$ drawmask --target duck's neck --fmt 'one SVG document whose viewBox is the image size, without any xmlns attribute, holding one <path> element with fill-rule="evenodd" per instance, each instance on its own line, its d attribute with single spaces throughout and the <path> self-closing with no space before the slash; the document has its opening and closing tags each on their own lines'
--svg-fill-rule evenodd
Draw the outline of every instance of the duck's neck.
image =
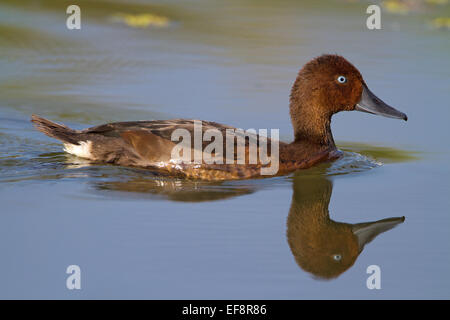
<svg viewBox="0 0 450 320">
<path fill-rule="evenodd" d="M 299 144 L 305 143 L 333 149 L 335 148 L 335 144 L 331 130 L 331 115 L 327 115 L 323 114 L 310 112 L 311 110 L 315 110 L 315 108 L 291 108 L 291 117 L 294 130 L 294 136 L 295 138 L 294 143 Z"/>
</svg>

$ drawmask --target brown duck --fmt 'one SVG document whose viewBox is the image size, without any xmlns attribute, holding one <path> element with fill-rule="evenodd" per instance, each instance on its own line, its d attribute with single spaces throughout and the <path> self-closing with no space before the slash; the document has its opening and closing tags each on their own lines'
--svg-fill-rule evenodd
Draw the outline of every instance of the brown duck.
<svg viewBox="0 0 450 320">
<path fill-rule="evenodd" d="M 308 168 L 320 162 L 333 160 L 342 154 L 337 150 L 331 131 L 331 118 L 336 112 L 357 110 L 393 118 L 407 120 L 407 115 L 389 106 L 373 94 L 368 88 L 359 71 L 343 57 L 336 55 L 323 55 L 308 62 L 300 71 L 293 85 L 290 97 L 290 115 L 294 130 L 294 141 L 290 143 L 279 142 L 279 169 L 275 174 L 280 175 L 300 169 Z M 125 166 L 147 168 L 159 173 L 185 178 L 212 180 L 242 179 L 261 176 L 261 167 L 268 166 L 258 158 L 257 164 L 250 164 L 247 156 L 244 164 L 206 163 L 174 163 L 170 153 L 176 144 L 170 139 L 175 129 L 186 129 L 194 140 L 194 120 L 177 119 L 173 120 L 140 121 L 111 123 L 80 130 L 74 130 L 33 114 L 32 121 L 37 129 L 49 136 L 63 141 L 66 152 L 97 162 L 110 163 Z M 214 122 L 202 121 L 202 132 L 211 129 L 219 130 L 225 136 L 226 130 L 235 128 Z M 196 149 L 203 153 L 210 142 L 203 142 L 199 145 L 192 144 L 191 160 Z M 249 153 L 249 143 L 247 138 L 245 148 L 245 155 Z M 234 158 L 238 156 L 233 145 Z"/>
</svg>

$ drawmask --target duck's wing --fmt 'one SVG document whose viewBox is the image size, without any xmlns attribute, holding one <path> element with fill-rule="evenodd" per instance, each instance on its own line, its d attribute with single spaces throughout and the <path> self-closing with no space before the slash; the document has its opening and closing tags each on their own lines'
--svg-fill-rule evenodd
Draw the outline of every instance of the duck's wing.
<svg viewBox="0 0 450 320">
<path fill-rule="evenodd" d="M 156 160 L 166 161 L 168 156 L 167 153 L 178 143 L 179 139 L 174 136 L 178 132 L 186 134 L 191 138 L 190 145 L 192 149 L 201 147 L 202 151 L 211 141 L 203 141 L 202 137 L 207 130 L 213 129 L 220 133 L 224 138 L 223 145 L 225 149 L 225 135 L 227 129 L 236 130 L 233 127 L 220 124 L 215 122 L 183 119 L 174 119 L 172 120 L 140 121 L 111 123 L 89 128 L 81 132 L 88 134 L 101 135 L 107 137 L 122 139 L 133 147 L 136 152 L 146 158 L 150 158 Z M 199 134 L 200 123 L 202 132 L 200 139 L 203 142 L 199 146 L 195 142 L 196 133 Z"/>
<path fill-rule="evenodd" d="M 174 120 L 142 121 L 110 123 L 86 129 L 80 132 L 89 136 L 100 136 L 120 142 L 139 158 L 138 165 L 143 166 L 158 166 L 166 169 L 170 166 L 173 171 L 177 170 L 193 177 L 205 178 L 205 175 L 210 176 L 214 179 L 218 177 L 241 176 L 253 176 L 261 167 L 260 163 L 248 164 L 250 145 L 250 137 L 233 127 L 214 122 L 206 121 L 179 119 Z M 216 140 L 215 136 L 209 140 L 201 138 L 211 129 L 222 137 L 217 145 L 222 145 L 222 150 L 214 149 L 214 155 L 219 155 L 223 159 L 222 163 L 207 164 L 203 161 L 200 166 L 191 159 L 192 164 L 186 164 L 174 163 L 171 152 L 178 143 L 178 138 L 174 142 L 172 138 L 177 129 L 187 133 L 191 140 L 189 146 L 191 150 L 191 156 L 194 157 L 194 151 L 201 148 L 201 152 L 204 152 L 206 147 Z M 229 153 L 234 159 L 236 163 L 230 164 L 225 157 L 228 156 L 227 151 L 227 130 L 231 130 L 237 136 L 242 134 L 245 145 L 244 153 L 239 153 L 235 140 L 233 144 L 233 150 Z M 256 143 L 255 150 L 259 156 L 259 135 L 253 135 Z M 245 166 L 237 166 L 237 158 L 244 156 Z M 267 139 L 267 149 L 270 156 L 270 139 Z M 198 138 L 201 143 L 195 143 Z M 202 135 L 198 137 L 200 131 L 201 129 Z"/>
<path fill-rule="evenodd" d="M 209 129 L 219 130 L 224 136 L 227 129 L 237 130 L 236 128 L 217 123 L 216 122 L 195 120 L 183 119 L 174 119 L 172 120 L 139 121 L 109 123 L 89 128 L 82 131 L 84 133 L 90 133 L 113 137 L 121 137 L 124 132 L 149 132 L 160 137 L 165 140 L 172 141 L 172 136 L 175 130 L 179 129 L 186 130 L 192 138 L 192 146 L 193 144 L 195 123 L 201 123 L 202 129 L 202 134 Z"/>
<path fill-rule="evenodd" d="M 202 135 L 200 138 L 202 141 L 202 150 L 211 143 L 211 140 L 202 139 L 206 131 L 214 130 L 222 135 L 223 139 L 223 145 L 224 151 L 226 146 L 226 138 L 227 130 L 231 130 L 237 136 L 245 134 L 241 130 L 234 127 L 210 121 L 191 120 L 183 119 L 175 119 L 171 120 L 139 121 L 109 123 L 89 128 L 81 131 L 82 133 L 91 134 L 99 134 L 108 137 L 125 138 L 128 140 L 135 138 L 143 143 L 147 138 L 151 145 L 153 140 L 172 142 L 178 142 L 178 139 L 172 139 L 173 135 L 176 130 L 184 130 L 191 138 L 191 144 L 192 148 L 197 147 L 194 141 L 196 135 L 196 131 L 201 125 Z M 246 142 L 248 146 L 249 139 L 248 135 L 245 136 Z M 253 137 L 259 141 L 259 135 L 255 134 Z M 267 138 L 267 143 L 271 142 L 271 138 Z M 161 138 L 157 139 L 151 135 Z"/>
</svg>

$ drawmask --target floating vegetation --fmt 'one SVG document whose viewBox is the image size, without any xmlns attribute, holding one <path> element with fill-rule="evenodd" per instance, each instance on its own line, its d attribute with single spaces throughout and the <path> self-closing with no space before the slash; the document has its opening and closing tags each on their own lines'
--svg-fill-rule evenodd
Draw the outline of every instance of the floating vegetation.
<svg viewBox="0 0 450 320">
<path fill-rule="evenodd" d="M 385 11 L 392 14 L 406 15 L 414 12 L 418 13 L 419 12 L 425 12 L 433 7 L 446 5 L 450 3 L 450 0 L 386 0 L 381 3 Z"/>
<path fill-rule="evenodd" d="M 390 13 L 394 14 L 398 14 L 405 15 L 411 12 L 412 8 L 410 2 L 406 2 L 397 0 L 387 0 L 382 2 L 382 5 L 385 10 Z"/>
<path fill-rule="evenodd" d="M 138 14 L 116 13 L 118 14 L 113 15 L 113 21 L 117 22 L 121 22 L 130 27 L 137 28 L 142 28 L 155 27 L 160 28 L 169 26 L 170 20 L 166 17 L 148 13 Z"/>
<path fill-rule="evenodd" d="M 337 144 L 340 150 L 348 152 L 355 152 L 362 155 L 375 160 L 376 162 L 389 163 L 393 163 L 414 161 L 420 159 L 419 152 L 404 150 L 394 148 L 379 146 L 375 146 L 366 144 L 358 143 L 342 142 Z"/>
<path fill-rule="evenodd" d="M 450 18 L 448 17 L 439 17 L 432 20 L 431 23 L 432 28 L 437 29 L 446 29 L 450 30 Z"/>
<path fill-rule="evenodd" d="M 445 5 L 449 3 L 450 1 L 450 0 L 425 0 L 426 3 L 434 5 Z"/>
</svg>

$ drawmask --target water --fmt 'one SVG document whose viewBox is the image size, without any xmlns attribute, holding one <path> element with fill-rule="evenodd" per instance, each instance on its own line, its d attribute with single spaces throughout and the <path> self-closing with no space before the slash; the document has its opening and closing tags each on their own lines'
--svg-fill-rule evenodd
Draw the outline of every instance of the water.
<svg viewBox="0 0 450 320">
<path fill-rule="evenodd" d="M 82 11 L 82 31 L 68 31 L 65 26 L 65 7 L 57 1 L 3 1 L 0 5 L 0 210 L 0 298 L 357 298 L 450 298 L 449 190 L 449 107 L 450 45 L 448 29 L 434 30 L 429 21 L 450 15 L 449 5 L 417 7 L 402 15 L 382 11 L 382 30 L 370 31 L 365 28 L 367 2 L 325 1 L 229 1 L 225 2 L 191 1 L 77 1 Z M 408 115 L 408 123 L 355 112 L 338 114 L 333 120 L 333 133 L 345 155 L 339 161 L 284 177 L 219 183 L 189 182 L 158 177 L 141 170 L 93 164 L 63 153 L 60 144 L 34 130 L 28 120 L 32 112 L 78 128 L 114 121 L 178 118 L 182 117 L 212 120 L 244 128 L 279 128 L 282 139 L 292 139 L 288 108 L 288 95 L 298 69 L 311 58 L 325 52 L 342 54 L 359 68 L 373 93 Z M 348 251 L 355 246 L 353 239 L 343 237 L 354 224 L 404 216 L 395 228 L 378 235 L 359 254 L 344 254 L 345 269 L 326 281 L 319 271 L 328 268 L 319 258 L 327 249 L 319 246 L 310 256 L 296 246 L 306 237 L 315 235 L 314 219 L 322 219 L 330 228 L 321 232 Z M 144 13 L 168 18 L 169 25 L 143 27 L 117 18 Z M 82 291 L 66 289 L 66 268 L 73 263 L 82 269 Z M 367 266 L 379 265 L 382 273 L 381 290 L 367 290 Z"/>
</svg>

